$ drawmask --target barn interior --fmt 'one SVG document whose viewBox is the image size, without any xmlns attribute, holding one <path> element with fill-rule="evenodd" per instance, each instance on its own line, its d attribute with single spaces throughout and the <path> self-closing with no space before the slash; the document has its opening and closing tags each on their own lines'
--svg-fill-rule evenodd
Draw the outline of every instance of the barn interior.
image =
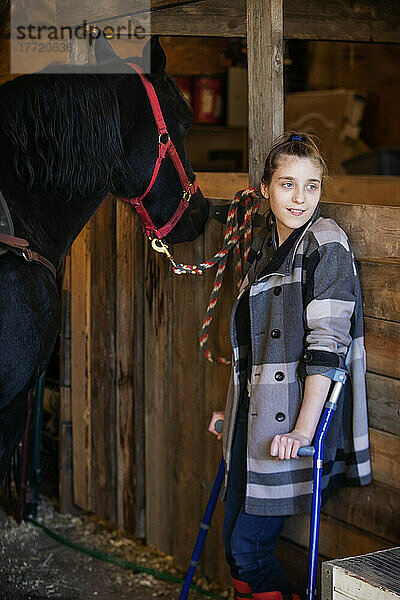
<svg viewBox="0 0 400 600">
<path fill-rule="evenodd" d="M 363 293 L 367 358 L 367 386 L 373 483 L 363 489 L 345 488 L 330 498 L 321 511 L 320 561 L 359 555 L 400 545 L 398 497 L 400 486 L 400 276 L 400 133 L 398 107 L 400 103 L 400 11 L 395 2 L 383 1 L 322 3 L 272 0 L 268 9 L 255 0 L 229 3 L 203 1 L 155 3 L 153 24 L 166 54 L 167 68 L 192 106 L 195 118 L 187 139 L 188 153 L 204 195 L 223 205 L 229 203 L 237 190 L 257 184 L 264 150 L 281 129 L 304 128 L 319 134 L 331 171 L 323 195 L 323 214 L 334 218 L 348 234 L 357 260 Z M 173 557 L 179 567 L 187 566 L 221 456 L 221 446 L 207 431 L 208 415 L 224 406 L 230 368 L 208 363 L 199 351 L 199 335 L 215 273 L 199 278 L 173 275 L 166 259 L 151 249 L 129 207 L 109 196 L 70 248 L 60 279 L 63 319 L 59 342 L 36 394 L 31 435 L 40 451 L 40 493 L 52 498 L 62 512 L 87 511 L 111 523 Z M 289 520 L 278 546 L 278 556 L 299 589 L 306 585 L 309 516 L 299 515 Z M 225 585 L 230 583 L 221 540 L 223 504 L 218 504 L 198 569 L 199 574 Z M 229 316 L 236 289 L 232 267 L 225 277 L 210 336 L 210 347 L 224 356 L 230 356 Z M 196 264 L 214 253 L 222 244 L 224 225 L 210 220 L 203 236 L 194 242 L 174 247 L 176 259 Z M 0 83 L 14 77 L 9 66 L 9 25 L 5 9 L 0 28 Z M 281 86 L 274 78 L 271 47 L 281 54 Z M 125 40 L 109 40 L 120 57 L 126 56 Z M 33 466 L 28 486 L 34 483 Z"/>
</svg>

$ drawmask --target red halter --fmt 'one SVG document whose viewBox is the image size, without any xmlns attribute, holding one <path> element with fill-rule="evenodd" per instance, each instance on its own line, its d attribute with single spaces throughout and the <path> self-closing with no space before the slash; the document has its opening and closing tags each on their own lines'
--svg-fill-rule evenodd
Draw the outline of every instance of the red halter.
<svg viewBox="0 0 400 600">
<path fill-rule="evenodd" d="M 158 155 L 150 182 L 146 190 L 140 197 L 120 198 L 130 203 L 136 210 L 141 220 L 146 235 L 151 239 L 155 237 L 160 239 L 166 236 L 173 228 L 179 220 L 188 206 L 192 195 L 196 193 L 198 187 L 196 179 L 191 183 L 187 176 L 175 147 L 169 135 L 162 113 L 156 93 L 153 86 L 149 80 L 145 78 L 141 66 L 131 63 L 126 63 L 139 74 L 148 96 L 156 123 L 158 131 L 158 136 L 159 144 Z M 183 195 L 179 205 L 170 220 L 163 226 L 159 229 L 157 229 L 144 206 L 142 200 L 147 196 L 154 184 L 158 175 L 162 160 L 164 159 L 167 151 L 175 167 L 183 188 Z"/>
</svg>

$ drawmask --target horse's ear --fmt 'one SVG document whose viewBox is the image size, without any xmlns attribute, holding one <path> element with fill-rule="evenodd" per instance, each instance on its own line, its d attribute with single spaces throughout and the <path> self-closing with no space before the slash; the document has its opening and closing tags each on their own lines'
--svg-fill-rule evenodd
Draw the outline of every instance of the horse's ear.
<svg viewBox="0 0 400 600">
<path fill-rule="evenodd" d="M 163 49 L 159 41 L 159 36 L 153 34 L 144 47 L 142 53 L 143 65 L 145 69 L 150 71 L 153 75 L 161 75 L 164 71 L 166 63 L 166 57 Z"/>
<path fill-rule="evenodd" d="M 108 62 L 120 62 L 121 60 L 119 56 L 115 53 L 111 45 L 105 36 L 104 31 L 100 30 L 96 37 L 94 45 L 95 55 L 96 60 L 97 64 L 102 64 Z"/>
</svg>

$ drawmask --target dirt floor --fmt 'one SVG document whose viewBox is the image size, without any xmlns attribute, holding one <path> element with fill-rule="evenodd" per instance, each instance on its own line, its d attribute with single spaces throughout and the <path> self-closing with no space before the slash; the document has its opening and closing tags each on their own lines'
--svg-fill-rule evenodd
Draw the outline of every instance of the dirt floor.
<svg viewBox="0 0 400 600">
<path fill-rule="evenodd" d="M 64 545 L 47 535 L 44 531 L 30 523 L 18 524 L 0 510 L 0 600 L 44 600 L 50 598 L 68 600 L 147 600 L 156 598 L 163 600 L 179 599 L 181 586 L 155 577 L 146 573 L 134 572 L 81 553 Z M 37 521 L 64 538 L 87 549 L 96 550 L 108 555 L 181 578 L 185 575 L 174 568 L 172 557 L 161 553 L 132 537 L 126 537 L 106 524 L 87 516 L 60 515 L 49 501 L 44 500 L 40 503 Z M 195 583 L 208 590 L 215 598 L 228 599 L 232 593 L 202 579 L 196 579 Z M 190 590 L 189 600 L 203 600 L 210 596 Z"/>
</svg>

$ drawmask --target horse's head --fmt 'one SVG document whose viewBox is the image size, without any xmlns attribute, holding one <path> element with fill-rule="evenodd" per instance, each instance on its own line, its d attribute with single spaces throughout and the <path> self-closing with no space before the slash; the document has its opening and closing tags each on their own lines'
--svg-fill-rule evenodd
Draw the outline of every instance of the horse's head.
<svg viewBox="0 0 400 600">
<path fill-rule="evenodd" d="M 15 175 L 13 184 L 23 193 L 30 190 L 39 198 L 64 199 L 69 202 L 70 212 L 78 215 L 85 198 L 85 213 L 88 218 L 108 192 L 126 198 L 141 196 L 150 182 L 158 153 L 159 141 L 154 118 L 144 87 L 138 74 L 115 54 L 102 33 L 96 41 L 96 55 L 99 64 L 86 66 L 63 65 L 50 65 L 39 73 L 21 76 L 0 87 L 0 160 L 7 172 Z M 191 183 L 195 178 L 185 150 L 185 138 L 192 117 L 190 108 L 174 81 L 165 72 L 165 55 L 156 37 L 152 39 L 144 48 L 142 57 L 133 59 L 138 64 L 151 63 L 151 72 L 146 76 L 152 83 L 157 94 L 167 127 L 183 166 L 182 171 Z M 142 203 L 154 224 L 158 229 L 170 220 L 182 198 L 182 186 L 170 157 L 166 155 L 153 187 Z M 208 214 L 208 202 L 198 190 L 191 198 L 183 215 L 165 239 L 171 243 L 194 240 L 201 232 Z M 104 69 L 105 62 L 112 63 L 111 68 Z"/>
<path fill-rule="evenodd" d="M 159 136 L 151 105 L 140 77 L 128 64 L 133 63 L 144 69 L 146 65 L 151 66 L 150 71 L 144 76 L 154 87 L 170 138 L 177 151 L 181 163 L 189 181 L 193 182 L 195 178 L 191 165 L 188 159 L 185 145 L 186 135 L 193 119 L 192 110 L 175 82 L 165 71 L 166 57 L 157 37 L 153 36 L 144 47 L 142 56 L 122 61 L 114 52 L 110 44 L 101 32 L 95 43 L 96 59 L 99 65 L 107 64 L 107 72 L 113 65 L 117 74 L 124 73 L 122 77 L 117 76 L 116 80 L 122 141 L 126 157 L 130 166 L 129 174 L 113 192 L 125 198 L 140 197 L 148 187 L 153 175 L 159 148 Z M 167 152 L 153 185 L 143 200 L 143 204 L 157 230 L 165 224 L 173 217 L 182 199 L 183 189 L 176 167 Z M 199 188 L 190 198 L 181 217 L 164 239 L 168 242 L 173 243 L 193 240 L 200 234 L 208 215 L 209 205 Z"/>
</svg>

